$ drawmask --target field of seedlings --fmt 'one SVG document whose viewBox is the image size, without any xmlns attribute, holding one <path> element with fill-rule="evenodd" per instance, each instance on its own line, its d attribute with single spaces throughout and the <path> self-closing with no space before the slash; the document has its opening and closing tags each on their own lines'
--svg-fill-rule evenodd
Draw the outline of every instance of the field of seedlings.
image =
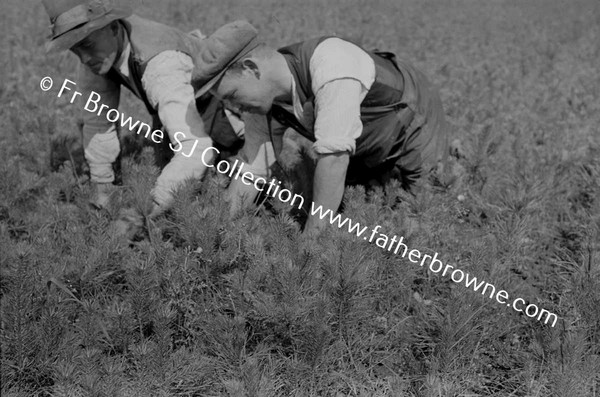
<svg viewBox="0 0 600 397">
<path fill-rule="evenodd" d="M 136 0 L 135 13 L 188 31 L 198 28 L 207 35 L 233 19 L 245 18 L 258 28 L 264 41 L 276 47 L 332 32 L 362 43 L 365 47 L 391 51 L 422 69 L 439 88 L 451 124 L 453 180 L 424 188 L 415 199 L 394 184 L 367 194 L 360 186 L 346 190 L 343 216 L 391 235 L 404 236 L 404 243 L 454 266 L 558 317 L 554 327 L 505 305 L 333 225 L 311 246 L 302 242 L 299 225 L 280 202 L 229 220 L 222 179 L 214 173 L 179 190 L 173 212 L 146 224 L 145 235 L 130 245 L 109 231 L 121 208 L 133 207 L 148 215 L 151 204 L 150 190 L 158 173 L 148 144 L 137 156 L 123 156 L 123 180 L 106 211 L 90 208 L 91 187 L 68 162 L 55 171 L 51 168 L 50 146 L 60 136 L 77 134 L 76 118 L 82 108 L 57 96 L 59 85 L 44 93 L 39 87 L 43 76 L 76 81 L 77 58 L 72 53 L 44 54 L 50 21 L 38 0 L 3 0 L 1 9 L 0 86 L 0 332 L 1 396 L 159 396 L 306 397 L 315 396 L 472 397 L 476 396 L 563 397 L 600 397 L 600 2 L 592 0 L 202 0 Z M 121 99 L 123 112 L 150 123 L 141 102 L 128 92 Z M 305 157 L 290 157 L 281 175 L 308 168 Z"/>
</svg>

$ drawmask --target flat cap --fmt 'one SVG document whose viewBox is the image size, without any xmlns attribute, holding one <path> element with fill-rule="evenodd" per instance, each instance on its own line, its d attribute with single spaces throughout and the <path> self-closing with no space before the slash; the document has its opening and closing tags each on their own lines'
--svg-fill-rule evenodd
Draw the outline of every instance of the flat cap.
<svg viewBox="0 0 600 397">
<path fill-rule="evenodd" d="M 222 26 L 205 39 L 200 51 L 195 55 L 194 62 L 195 66 L 192 78 L 192 83 L 194 87 L 198 89 L 195 97 L 199 97 L 206 93 L 223 75 L 230 66 L 242 58 L 259 45 L 257 37 L 258 33 L 256 29 L 249 23 L 243 20 L 238 20 Z"/>
</svg>

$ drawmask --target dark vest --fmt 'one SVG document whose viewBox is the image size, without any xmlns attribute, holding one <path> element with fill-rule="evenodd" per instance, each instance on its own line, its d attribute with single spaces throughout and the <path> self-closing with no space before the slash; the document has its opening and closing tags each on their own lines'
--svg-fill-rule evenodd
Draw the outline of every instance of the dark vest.
<svg viewBox="0 0 600 397">
<path fill-rule="evenodd" d="M 119 73 L 112 68 L 107 74 L 109 78 L 119 82 L 128 88 L 143 101 L 148 111 L 154 119 L 158 119 L 158 110 L 151 105 L 144 90 L 142 83 L 142 77 L 149 61 L 163 51 L 172 50 L 184 53 L 194 58 L 194 54 L 198 53 L 203 45 L 202 39 L 183 32 L 178 29 L 153 21 L 142 18 L 135 14 L 119 21 L 124 28 L 130 44 L 131 48 L 128 64 L 130 75 L 129 81 L 123 79 Z M 229 147 L 240 140 L 228 123 L 222 122 L 225 117 L 222 103 L 211 97 L 205 97 L 197 100 L 197 107 L 203 119 L 208 134 L 214 141 L 223 146 Z M 209 128 L 216 125 L 220 128 Z"/>
<path fill-rule="evenodd" d="M 375 62 L 376 78 L 369 91 L 361 104 L 361 118 L 363 129 L 361 136 L 357 139 L 355 153 L 352 157 L 352 161 L 361 163 L 370 168 L 389 160 L 393 160 L 401 156 L 403 147 L 411 130 L 416 124 L 424 122 L 426 113 L 418 91 L 415 76 L 423 76 L 411 66 L 397 60 L 394 54 L 375 51 L 366 51 Z M 332 36 L 325 36 L 290 45 L 278 50 L 285 58 L 292 73 L 302 105 L 314 107 L 315 96 L 312 91 L 309 67 L 310 60 L 315 49 L 321 42 Z M 308 131 L 296 120 L 295 116 L 275 104 L 272 109 L 272 117 L 285 126 L 292 128 L 310 140 L 315 141 L 314 132 Z"/>
</svg>

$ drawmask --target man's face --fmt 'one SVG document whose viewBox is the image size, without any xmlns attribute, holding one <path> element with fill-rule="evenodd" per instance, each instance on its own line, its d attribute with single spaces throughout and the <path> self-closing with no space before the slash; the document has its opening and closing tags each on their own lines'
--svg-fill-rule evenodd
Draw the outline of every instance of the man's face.
<svg viewBox="0 0 600 397">
<path fill-rule="evenodd" d="M 260 73 L 257 66 L 254 63 L 254 67 L 244 67 L 243 69 L 231 70 L 227 71 L 223 77 L 216 85 L 212 87 L 211 92 L 218 98 L 223 101 L 226 107 L 235 112 L 240 113 L 246 112 L 262 114 L 267 114 L 271 108 L 274 98 L 272 94 L 271 88 L 265 78 Z"/>
<path fill-rule="evenodd" d="M 83 40 L 72 47 L 71 51 L 79 57 L 82 63 L 89 67 L 95 74 L 101 75 L 106 74 L 116 61 L 118 50 L 118 39 L 115 31 L 109 24 L 101 29 L 95 31 L 91 33 Z"/>
</svg>

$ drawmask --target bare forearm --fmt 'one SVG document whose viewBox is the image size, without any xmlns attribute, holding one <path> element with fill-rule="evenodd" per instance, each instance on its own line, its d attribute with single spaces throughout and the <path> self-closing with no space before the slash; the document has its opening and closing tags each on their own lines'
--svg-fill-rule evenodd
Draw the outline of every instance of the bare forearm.
<svg viewBox="0 0 600 397">
<path fill-rule="evenodd" d="M 348 152 L 338 153 L 323 155 L 318 160 L 315 172 L 313 186 L 313 200 L 315 207 L 321 206 L 324 210 L 329 209 L 334 212 L 337 211 L 342 199 L 345 183 L 345 179 L 349 161 L 349 156 Z M 326 224 L 325 221 L 311 215 L 308 220 L 305 230 L 309 232 L 322 228 Z"/>
</svg>

